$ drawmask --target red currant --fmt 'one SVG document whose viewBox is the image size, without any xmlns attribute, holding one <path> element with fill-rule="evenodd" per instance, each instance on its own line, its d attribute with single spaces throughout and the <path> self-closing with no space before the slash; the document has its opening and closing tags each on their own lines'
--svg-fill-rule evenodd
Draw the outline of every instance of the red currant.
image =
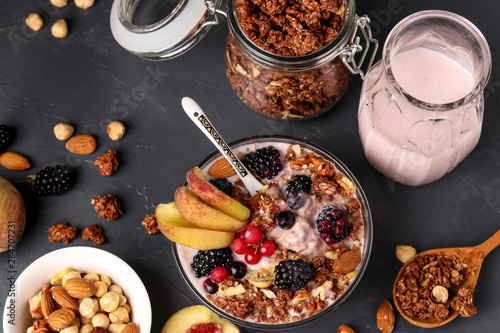
<svg viewBox="0 0 500 333">
<path fill-rule="evenodd" d="M 217 283 L 219 283 L 223 281 L 228 277 L 229 273 L 228 273 L 227 269 L 222 266 L 217 266 L 211 271 L 210 276 L 211 280 Z"/>
<path fill-rule="evenodd" d="M 274 243 L 272 241 L 268 240 L 265 241 L 260 244 L 258 251 L 258 252 L 261 256 L 265 257 L 269 257 L 273 255 L 275 251 L 276 248 Z"/>
<path fill-rule="evenodd" d="M 233 251 L 236 253 L 241 255 L 246 253 L 249 249 L 248 245 L 244 239 L 240 238 L 236 238 L 233 242 Z"/>
<path fill-rule="evenodd" d="M 252 250 L 253 251 L 247 251 L 249 252 L 245 253 L 245 260 L 248 264 L 253 265 L 254 265 L 260 262 L 261 258 L 261 255 Z"/>
<path fill-rule="evenodd" d="M 238 232 L 237 232 L 235 236 L 235 238 L 243 238 L 244 240 L 245 230 L 243 230 Z"/>
<path fill-rule="evenodd" d="M 261 240 L 262 234 L 260 227 L 256 226 L 252 224 L 248 224 L 244 234 L 245 241 L 249 244 L 256 244 Z"/>
</svg>

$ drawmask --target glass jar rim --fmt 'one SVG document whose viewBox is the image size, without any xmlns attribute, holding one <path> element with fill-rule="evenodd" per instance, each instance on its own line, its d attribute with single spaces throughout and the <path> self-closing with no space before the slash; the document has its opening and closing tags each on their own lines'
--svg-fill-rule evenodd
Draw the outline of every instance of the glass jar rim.
<svg viewBox="0 0 500 333">
<path fill-rule="evenodd" d="M 282 70 L 284 67 L 293 70 L 301 71 L 308 70 L 323 66 L 331 61 L 342 53 L 343 47 L 347 45 L 353 33 L 355 25 L 356 11 L 355 0 L 343 0 L 346 16 L 343 24 L 338 34 L 333 41 L 319 50 L 302 56 L 287 56 L 279 55 L 266 51 L 258 46 L 249 39 L 243 31 L 238 20 L 236 10 L 233 5 L 233 2 L 238 0 L 228 0 L 227 17 L 229 29 L 237 44 L 245 53 L 251 59 L 263 67 L 275 70 Z"/>
<path fill-rule="evenodd" d="M 399 22 L 390 32 L 384 44 L 382 52 L 382 61 L 385 73 L 392 88 L 398 96 L 411 103 L 417 105 L 421 108 L 434 111 L 446 111 L 455 109 L 460 106 L 464 105 L 477 98 L 483 91 L 490 77 L 492 64 L 490 49 L 484 36 L 481 32 L 475 25 L 465 18 L 457 14 L 451 12 L 440 10 L 424 10 L 408 16 Z M 398 36 L 404 32 L 405 28 L 420 22 L 431 18 L 446 19 L 464 27 L 471 32 L 481 49 L 480 51 L 483 58 L 482 67 L 480 70 L 479 79 L 475 81 L 474 86 L 468 94 L 458 100 L 442 104 L 425 102 L 413 96 L 400 85 L 395 77 L 391 67 L 390 56 Z"/>
</svg>

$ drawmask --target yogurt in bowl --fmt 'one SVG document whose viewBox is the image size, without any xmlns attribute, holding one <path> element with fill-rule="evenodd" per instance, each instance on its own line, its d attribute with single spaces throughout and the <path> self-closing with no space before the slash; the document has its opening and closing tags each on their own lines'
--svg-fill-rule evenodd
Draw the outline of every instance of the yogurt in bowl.
<svg viewBox="0 0 500 333">
<path fill-rule="evenodd" d="M 299 139 L 281 136 L 263 137 L 258 136 L 240 140 L 229 145 L 233 151 L 252 173 L 257 174 L 266 185 L 261 193 L 251 197 L 237 177 L 233 175 L 225 180 L 214 180 L 209 171 L 213 164 L 224 157 L 217 153 L 212 154 L 199 165 L 203 173 L 219 187 L 247 206 L 252 212 L 246 229 L 236 233 L 233 245 L 227 248 L 200 251 L 174 243 L 174 253 L 180 272 L 189 287 L 201 301 L 218 314 L 243 326 L 260 329 L 279 329 L 296 327 L 308 323 L 329 313 L 342 304 L 357 286 L 366 268 L 370 256 L 372 240 L 372 222 L 367 200 L 358 182 L 344 164 L 335 156 L 316 146 Z M 229 275 L 222 274 L 220 280 L 214 266 L 224 266 Z"/>
</svg>

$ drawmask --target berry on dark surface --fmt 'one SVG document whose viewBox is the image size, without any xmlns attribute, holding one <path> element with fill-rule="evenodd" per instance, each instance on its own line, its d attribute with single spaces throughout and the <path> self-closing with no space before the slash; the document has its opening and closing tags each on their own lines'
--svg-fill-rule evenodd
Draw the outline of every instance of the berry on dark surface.
<svg viewBox="0 0 500 333">
<path fill-rule="evenodd" d="M 217 283 L 213 282 L 210 278 L 208 278 L 203 282 L 203 286 L 206 292 L 210 294 L 215 294 L 218 290 L 219 287 Z"/>
<path fill-rule="evenodd" d="M 231 196 L 232 193 L 234 189 L 234 186 L 228 179 L 224 178 L 215 178 L 210 180 L 210 183 L 223 192 L 229 196 Z"/>
<path fill-rule="evenodd" d="M 258 176 L 262 179 L 271 179 L 276 176 L 282 169 L 282 164 L 280 158 L 280 152 L 271 146 L 267 147 L 261 148 L 249 153 L 244 156 L 243 163 L 249 170 L 254 176 Z"/>
<path fill-rule="evenodd" d="M 191 268 L 196 277 L 199 278 L 203 276 L 209 276 L 213 269 L 218 266 L 222 266 L 227 269 L 228 269 L 230 265 L 233 260 L 232 254 L 232 250 L 227 247 L 226 248 L 210 250 L 201 250 L 194 256 L 191 264 Z"/>
<path fill-rule="evenodd" d="M 241 279 L 242 278 L 246 275 L 247 271 L 247 267 L 243 262 L 239 261 L 235 261 L 230 265 L 229 269 L 229 273 L 237 279 Z"/>
<path fill-rule="evenodd" d="M 285 192 L 288 193 L 292 190 L 298 190 L 302 191 L 306 193 L 310 193 L 311 189 L 312 182 L 311 178 L 305 175 L 295 175 L 293 179 L 288 182 Z"/>
<path fill-rule="evenodd" d="M 338 208 L 330 205 L 326 205 L 322 210 L 319 215 L 317 219 L 317 228 L 320 234 L 320 237 L 324 240 L 327 245 L 332 245 L 346 238 L 348 234 L 349 230 L 349 222 L 344 212 Z"/>
<path fill-rule="evenodd" d="M 286 197 L 286 201 L 288 206 L 292 209 L 296 210 L 301 208 L 305 204 L 307 197 L 305 193 L 299 190 L 294 189 L 289 191 Z"/>
<path fill-rule="evenodd" d="M 45 195 L 54 194 L 59 195 L 68 191 L 71 187 L 75 179 L 75 173 L 70 167 L 62 165 L 58 165 L 54 167 L 47 167 L 39 171 L 34 177 L 33 184 L 35 192 L 39 195 Z"/>
<path fill-rule="evenodd" d="M 275 224 L 280 228 L 284 230 L 286 230 L 291 229 L 294 225 L 296 221 L 295 215 L 290 211 L 280 211 L 275 215 L 274 220 Z"/>
<path fill-rule="evenodd" d="M 275 278 L 275 284 L 278 288 L 286 290 L 299 290 L 307 286 L 307 285 L 312 278 L 312 269 L 310 264 L 302 259 L 296 260 L 285 260 L 280 262 L 275 268 L 276 277 Z"/>
<path fill-rule="evenodd" d="M 14 130 L 10 127 L 6 126 L 5 124 L 1 124 L 0 127 L 0 152 L 2 152 L 8 148 L 13 141 L 14 139 Z"/>
</svg>

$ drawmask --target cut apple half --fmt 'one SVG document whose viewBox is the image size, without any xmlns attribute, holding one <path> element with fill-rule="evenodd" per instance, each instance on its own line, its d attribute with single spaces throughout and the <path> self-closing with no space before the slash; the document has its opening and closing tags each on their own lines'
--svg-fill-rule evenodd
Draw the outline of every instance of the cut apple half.
<svg viewBox="0 0 500 333">
<path fill-rule="evenodd" d="M 244 229 L 247 224 L 247 221 L 240 221 L 210 206 L 204 201 L 194 192 L 184 186 L 179 186 L 175 193 L 175 206 L 184 219 L 190 223 L 200 228 L 205 229 L 230 232 L 236 232 Z"/>
<path fill-rule="evenodd" d="M 243 221 L 249 219 L 251 212 L 247 207 L 223 192 L 209 182 L 199 167 L 195 166 L 188 171 L 186 178 L 189 185 L 193 191 L 207 203 L 214 208 L 234 218 L 235 219 Z"/>
<path fill-rule="evenodd" d="M 204 305 L 196 305 L 190 307 L 184 308 L 178 311 L 171 316 L 164 325 L 160 333 L 185 333 L 189 331 L 193 328 L 198 328 L 197 332 L 208 331 L 212 332 L 233 333 L 239 333 L 239 328 L 227 320 L 219 316 Z M 208 330 L 203 330 L 204 325 Z"/>
<path fill-rule="evenodd" d="M 217 249 L 227 247 L 234 241 L 234 232 L 229 232 L 201 229 L 186 221 L 179 212 L 173 202 L 165 204 L 159 204 L 156 208 L 155 213 L 158 224 L 159 230 L 171 241 L 194 249 L 201 250 Z"/>
</svg>

